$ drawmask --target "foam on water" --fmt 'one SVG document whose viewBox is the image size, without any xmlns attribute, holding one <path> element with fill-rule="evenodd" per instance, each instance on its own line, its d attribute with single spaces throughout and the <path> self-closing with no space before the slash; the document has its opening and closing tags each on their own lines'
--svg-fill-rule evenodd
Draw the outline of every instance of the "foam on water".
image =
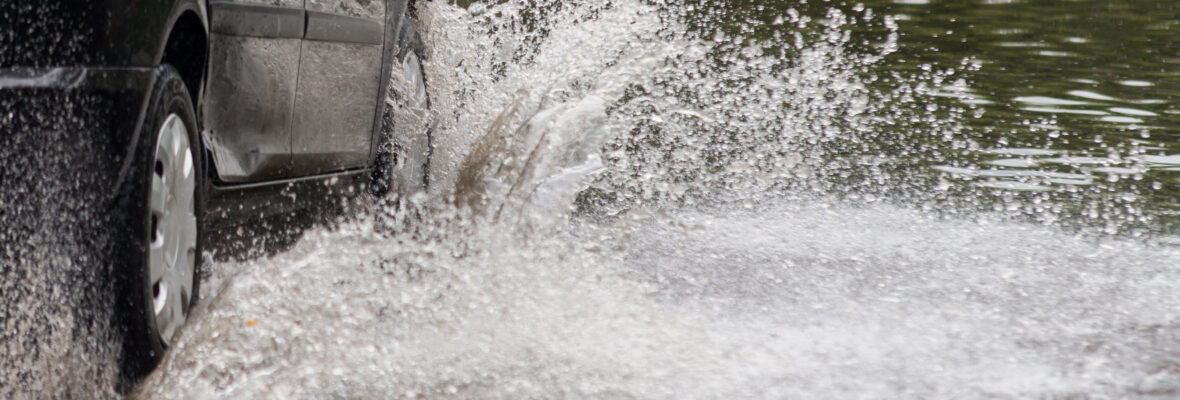
<svg viewBox="0 0 1180 400">
<path fill-rule="evenodd" d="M 1166 397 L 1180 393 L 1178 250 L 1127 240 L 1075 236 L 1056 229 L 980 217 L 965 221 L 874 201 L 855 203 L 830 193 L 851 164 L 871 172 L 885 162 L 870 157 L 834 162 L 831 153 L 860 147 L 857 137 L 878 135 L 907 116 L 879 103 L 860 72 L 896 47 L 891 19 L 831 12 L 818 22 L 788 11 L 777 23 L 799 25 L 791 54 L 758 55 L 756 46 L 719 33 L 693 34 L 680 11 L 692 5 L 644 1 L 586 2 L 520 0 L 463 9 L 430 1 L 419 10 L 431 50 L 425 64 L 437 125 L 429 191 L 327 229 L 312 230 L 289 252 L 259 261 L 213 264 L 201 307 L 160 369 L 141 387 L 140 396 L 154 398 L 998 398 L 1071 396 Z M 886 33 L 873 54 L 850 57 L 845 26 L 852 23 L 878 24 Z M 956 126 L 952 115 L 915 117 L 937 135 Z M 926 81 L 886 95 L 902 99 Z M 857 194 L 863 200 L 887 191 L 870 188 Z M 717 54 L 747 54 L 719 62 Z"/>
<path fill-rule="evenodd" d="M 613 223 L 571 226 L 525 241 L 503 233 L 511 226 L 491 225 L 466 233 L 460 252 L 453 239 L 435 244 L 382 239 L 364 224 L 311 234 L 291 252 L 246 266 L 220 266 L 234 272 L 219 285 L 149 388 L 153 398 L 361 397 L 404 398 L 767 398 L 1030 397 L 1087 394 L 1142 397 L 1175 395 L 1180 352 L 1174 332 L 1180 299 L 1177 250 L 1119 241 L 1094 242 L 1040 227 L 941 220 L 916 212 L 882 206 L 866 209 L 807 204 L 749 211 L 636 215 Z"/>
</svg>

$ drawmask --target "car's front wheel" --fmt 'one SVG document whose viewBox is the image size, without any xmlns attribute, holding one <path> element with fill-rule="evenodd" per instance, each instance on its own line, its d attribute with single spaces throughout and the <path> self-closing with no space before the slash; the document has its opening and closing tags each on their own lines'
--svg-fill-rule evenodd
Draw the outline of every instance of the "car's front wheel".
<svg viewBox="0 0 1180 400">
<path fill-rule="evenodd" d="M 129 178 L 135 180 L 132 184 L 132 214 L 136 219 L 133 239 L 138 241 L 124 276 L 125 287 L 121 313 L 126 316 L 125 369 L 129 378 L 138 379 L 153 369 L 173 342 L 198 298 L 199 280 L 197 274 L 201 263 L 200 232 L 198 217 L 200 209 L 200 186 L 203 175 L 195 115 L 189 92 L 180 76 L 172 66 L 162 66 L 156 84 L 151 93 L 142 133 L 144 140 Z"/>
</svg>

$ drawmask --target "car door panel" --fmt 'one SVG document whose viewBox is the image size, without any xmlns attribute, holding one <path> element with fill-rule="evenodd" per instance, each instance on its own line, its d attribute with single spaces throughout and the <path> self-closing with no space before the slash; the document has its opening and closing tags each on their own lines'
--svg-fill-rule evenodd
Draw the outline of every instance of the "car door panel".
<svg viewBox="0 0 1180 400">
<path fill-rule="evenodd" d="M 296 103 L 292 136 L 293 168 L 297 174 L 307 175 L 365 166 L 368 161 L 375 99 L 378 91 L 378 75 L 381 48 L 377 46 L 344 43 L 305 41 L 301 64 L 301 75 Z"/>
<path fill-rule="evenodd" d="M 377 20 L 372 20 L 356 17 L 316 11 L 307 11 L 307 28 L 304 38 L 308 40 L 375 45 L 381 45 L 384 33 L 382 24 Z"/>
<path fill-rule="evenodd" d="M 376 0 L 308 0 L 307 5 L 307 25 L 301 53 L 299 81 L 295 100 L 291 147 L 293 173 L 300 175 L 309 175 L 365 167 L 370 161 L 373 122 L 380 89 L 382 46 L 384 38 L 384 2 Z"/>
<path fill-rule="evenodd" d="M 301 0 L 279 0 L 279 6 L 241 2 L 219 1 L 210 3 L 211 22 L 209 76 L 204 107 L 201 112 L 204 123 L 204 139 L 213 156 L 218 176 L 223 182 L 242 183 L 292 177 L 294 172 L 290 168 L 292 113 L 298 79 L 300 54 L 306 19 Z"/>
</svg>

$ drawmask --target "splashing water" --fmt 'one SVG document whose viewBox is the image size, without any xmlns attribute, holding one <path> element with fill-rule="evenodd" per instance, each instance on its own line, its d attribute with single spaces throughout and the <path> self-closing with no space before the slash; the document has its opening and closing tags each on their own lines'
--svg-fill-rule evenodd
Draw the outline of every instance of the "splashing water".
<svg viewBox="0 0 1180 400">
<path fill-rule="evenodd" d="M 733 33 L 690 5 L 645 1 L 588 2 L 513 0 L 462 8 L 431 1 L 419 7 L 430 51 L 425 64 L 436 121 L 429 191 L 334 228 L 311 231 L 288 253 L 248 263 L 213 264 L 206 299 L 159 370 L 140 389 L 139 396 L 155 398 L 841 398 L 1170 397 L 1180 393 L 1180 337 L 1176 336 L 1180 250 L 1123 239 L 1084 237 L 989 215 L 963 220 L 872 200 L 891 196 L 893 156 L 871 144 L 897 126 L 922 127 L 935 136 L 955 136 L 962 110 L 933 113 L 915 105 L 922 92 L 944 90 L 940 74 L 898 77 L 904 87 L 882 94 L 865 72 L 897 48 L 896 24 L 867 10 L 827 11 L 813 18 L 791 9 L 768 24 L 796 26 L 799 33 L 775 38 L 790 45 L 771 48 Z M 873 30 L 864 55 L 853 50 L 861 29 Z M 390 218 L 413 229 L 389 232 Z"/>
</svg>

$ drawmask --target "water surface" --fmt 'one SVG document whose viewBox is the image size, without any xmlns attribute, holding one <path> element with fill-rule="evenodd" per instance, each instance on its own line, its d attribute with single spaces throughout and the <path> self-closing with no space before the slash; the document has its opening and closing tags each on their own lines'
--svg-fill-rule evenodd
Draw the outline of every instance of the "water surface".
<svg viewBox="0 0 1180 400">
<path fill-rule="evenodd" d="M 624 0 L 603 2 L 513 0 L 456 6 L 433 1 L 420 6 L 430 52 L 425 63 L 437 125 L 430 190 L 402 201 L 373 203 L 357 217 L 309 233 L 291 252 L 251 262 L 212 264 L 201 309 L 162 366 L 140 390 L 152 398 L 360 397 L 367 398 L 1169 398 L 1180 395 L 1179 252 L 1173 247 L 1176 164 L 1167 29 L 1174 16 L 1169 5 L 1137 0 L 1112 6 L 1086 1 L 1041 5 L 1018 1 L 728 2 L 708 7 L 689 2 Z"/>
</svg>

